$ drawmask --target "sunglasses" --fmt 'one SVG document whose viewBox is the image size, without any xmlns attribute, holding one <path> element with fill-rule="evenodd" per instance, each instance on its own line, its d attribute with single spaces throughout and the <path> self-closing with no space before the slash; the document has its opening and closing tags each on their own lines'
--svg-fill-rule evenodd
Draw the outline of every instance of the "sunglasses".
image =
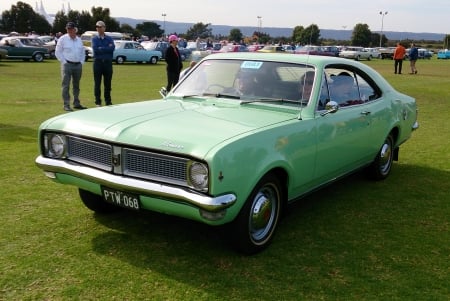
<svg viewBox="0 0 450 301">
<path fill-rule="evenodd" d="M 104 26 L 96 26 L 96 28 L 102 28 Z"/>
</svg>

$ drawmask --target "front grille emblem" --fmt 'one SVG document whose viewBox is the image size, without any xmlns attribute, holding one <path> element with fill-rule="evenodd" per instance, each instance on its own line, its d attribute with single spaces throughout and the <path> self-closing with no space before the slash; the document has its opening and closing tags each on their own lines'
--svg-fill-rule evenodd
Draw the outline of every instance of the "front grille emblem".
<svg viewBox="0 0 450 301">
<path fill-rule="evenodd" d="M 113 155 L 112 158 L 112 164 L 115 166 L 119 166 L 120 164 L 120 154 L 116 154 L 118 155 Z"/>
</svg>

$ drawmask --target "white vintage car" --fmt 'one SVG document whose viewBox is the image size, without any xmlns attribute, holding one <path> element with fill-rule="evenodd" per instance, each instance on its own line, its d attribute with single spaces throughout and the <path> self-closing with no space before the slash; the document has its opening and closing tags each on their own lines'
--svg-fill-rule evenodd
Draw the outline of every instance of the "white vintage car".
<svg viewBox="0 0 450 301">
<path fill-rule="evenodd" d="M 346 58 L 353 59 L 358 61 L 363 59 L 367 60 L 371 60 L 372 57 L 370 52 L 362 47 L 352 46 L 348 46 L 350 47 L 345 47 L 339 54 L 340 57 Z"/>
</svg>

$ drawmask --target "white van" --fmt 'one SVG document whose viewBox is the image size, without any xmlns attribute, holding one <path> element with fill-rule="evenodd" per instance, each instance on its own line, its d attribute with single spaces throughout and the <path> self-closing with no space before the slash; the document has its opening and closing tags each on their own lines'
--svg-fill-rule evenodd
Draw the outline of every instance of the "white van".
<svg viewBox="0 0 450 301">
<path fill-rule="evenodd" d="M 93 58 L 92 43 L 92 38 L 99 33 L 96 32 L 98 31 L 86 31 L 81 35 L 81 39 L 84 46 L 86 50 L 87 55 L 86 60 L 87 62 L 88 58 Z M 105 32 L 105 34 L 109 36 L 114 40 L 128 40 L 130 39 L 128 35 L 118 32 Z"/>
</svg>

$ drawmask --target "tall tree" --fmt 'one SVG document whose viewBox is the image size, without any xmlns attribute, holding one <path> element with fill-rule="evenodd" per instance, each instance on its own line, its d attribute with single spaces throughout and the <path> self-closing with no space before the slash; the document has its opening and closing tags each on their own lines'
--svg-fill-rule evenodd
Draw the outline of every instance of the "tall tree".
<svg viewBox="0 0 450 301">
<path fill-rule="evenodd" d="M 311 25 L 305 28 L 302 26 L 296 26 L 293 31 L 292 40 L 296 43 L 298 43 L 302 45 L 312 44 L 313 45 L 317 45 L 319 41 L 320 35 L 320 30 L 316 24 L 311 24 Z"/>
<path fill-rule="evenodd" d="M 200 22 L 195 24 L 187 30 L 186 35 L 186 39 L 190 40 L 188 39 L 194 40 L 198 38 L 204 39 L 208 38 L 212 36 L 212 29 L 208 27 L 211 25 L 210 23 L 206 24 Z"/>
<path fill-rule="evenodd" d="M 164 32 L 163 31 L 157 23 L 153 22 L 144 22 L 136 25 L 136 29 L 139 33 L 139 35 L 144 35 L 150 38 L 151 39 L 159 37 L 161 37 Z"/>
<path fill-rule="evenodd" d="M 233 42 L 240 43 L 243 39 L 243 35 L 240 29 L 236 28 L 232 29 L 231 28 L 229 35 L 228 40 Z"/>
<path fill-rule="evenodd" d="M 269 34 L 263 32 L 255 31 L 253 34 L 252 40 L 260 44 L 265 44 L 271 40 L 271 38 Z"/>
<path fill-rule="evenodd" d="M 450 34 L 447 34 L 444 38 L 443 43 L 444 47 L 442 48 L 446 49 L 449 49 L 450 47 Z"/>
<path fill-rule="evenodd" d="M 139 38 L 140 36 L 140 34 L 135 28 L 128 24 L 125 23 L 120 25 L 120 29 L 119 32 L 126 34 L 127 34 L 131 37 L 134 37 Z"/>
<path fill-rule="evenodd" d="M 36 13 L 30 5 L 26 3 L 19 1 L 16 5 L 12 5 L 10 10 L 6 10 L 2 13 L 1 26 L 4 31 L 7 32 L 15 31 L 21 33 L 25 33 L 35 31 L 38 33 L 47 33 L 51 31 L 51 26 L 44 17 Z"/>
<path fill-rule="evenodd" d="M 351 45 L 357 46 L 368 47 L 369 47 L 371 42 L 372 34 L 367 24 L 363 24 L 359 23 L 355 25 L 352 35 L 351 40 Z"/>
<path fill-rule="evenodd" d="M 91 9 L 92 17 L 92 21 L 91 28 L 95 28 L 95 23 L 100 20 L 104 21 L 106 25 L 107 30 L 112 32 L 112 30 L 116 32 L 120 30 L 120 22 L 119 22 L 110 16 L 110 10 L 109 8 L 97 7 L 92 7 Z"/>
<path fill-rule="evenodd" d="M 65 33 L 65 27 L 68 21 L 68 16 L 61 10 L 56 13 L 54 18 L 53 25 L 52 29 L 54 33 L 61 32 L 61 33 Z"/>
</svg>

